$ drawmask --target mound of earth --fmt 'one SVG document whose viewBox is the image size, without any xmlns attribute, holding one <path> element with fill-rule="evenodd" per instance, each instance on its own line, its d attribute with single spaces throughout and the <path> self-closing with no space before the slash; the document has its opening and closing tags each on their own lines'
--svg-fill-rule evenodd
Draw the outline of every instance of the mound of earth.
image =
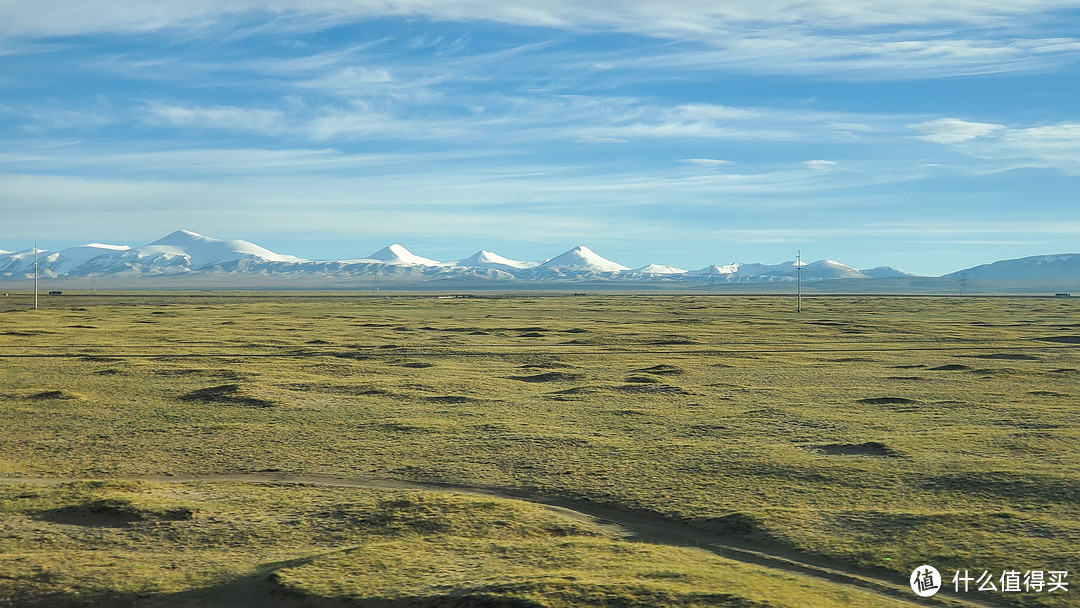
<svg viewBox="0 0 1080 608">
<path fill-rule="evenodd" d="M 864 456 L 887 457 L 900 457 L 902 454 L 882 442 L 871 441 L 858 444 L 842 443 L 827 444 L 814 446 L 815 449 L 825 454 L 832 455 L 849 455 Z"/>
<path fill-rule="evenodd" d="M 276 402 L 255 394 L 249 389 L 238 384 L 228 384 L 195 390 L 183 396 L 183 400 L 217 404 L 240 405 L 255 407 L 272 407 L 278 405 Z"/>
<path fill-rule="evenodd" d="M 29 395 L 28 398 L 34 400 L 77 400 L 82 399 L 82 396 L 76 393 L 60 390 L 47 390 Z"/>
<path fill-rule="evenodd" d="M 552 371 L 528 376 L 510 376 L 509 379 L 525 382 L 537 383 L 544 382 L 561 382 L 578 380 L 581 375 L 565 372 Z"/>
<path fill-rule="evenodd" d="M 615 387 L 619 391 L 627 393 L 642 394 L 672 394 L 687 395 L 691 393 L 679 387 L 665 384 L 655 383 L 657 384 L 627 384 Z"/>
<path fill-rule="evenodd" d="M 646 384 L 655 384 L 660 382 L 659 380 L 651 376 L 645 375 L 630 375 L 625 378 L 625 382 L 629 383 Z"/>
<path fill-rule="evenodd" d="M 119 527 L 142 521 L 179 521 L 192 519 L 194 512 L 188 508 L 164 509 L 148 509 L 140 508 L 123 499 L 98 499 L 79 504 L 38 512 L 36 518 L 55 523 L 93 527 Z"/>
<path fill-rule="evenodd" d="M 1050 336 L 1035 338 L 1033 340 L 1048 342 L 1072 344 L 1080 343 L 1080 335 L 1064 335 L 1060 336 Z"/>
<path fill-rule="evenodd" d="M 684 370 L 678 367 L 666 364 L 659 364 L 651 367 L 634 370 L 636 371 L 649 374 L 660 375 L 679 375 L 684 373 Z"/>
<path fill-rule="evenodd" d="M 466 396 L 456 395 L 443 395 L 437 396 L 426 397 L 425 400 L 434 403 L 457 404 L 461 404 L 473 402 L 479 402 L 482 400 Z"/>
<path fill-rule="evenodd" d="M 861 403 L 873 405 L 888 405 L 911 404 L 918 403 L 912 399 L 901 397 L 875 397 L 873 398 L 869 398 L 859 399 L 858 402 Z"/>
</svg>

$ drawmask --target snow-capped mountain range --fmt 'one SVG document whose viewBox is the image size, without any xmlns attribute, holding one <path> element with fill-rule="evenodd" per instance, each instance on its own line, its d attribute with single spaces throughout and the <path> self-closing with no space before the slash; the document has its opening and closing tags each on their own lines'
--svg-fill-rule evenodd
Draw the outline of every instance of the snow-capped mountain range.
<svg viewBox="0 0 1080 608">
<path fill-rule="evenodd" d="M 442 262 L 417 255 L 396 243 L 363 258 L 340 260 L 311 260 L 276 253 L 247 241 L 215 239 L 182 229 L 149 244 L 137 247 L 94 243 L 56 251 L 38 250 L 38 272 L 41 277 L 60 278 L 115 275 L 130 278 L 237 274 L 275 276 L 363 277 L 368 276 L 400 277 L 418 281 L 454 278 L 508 281 L 649 281 L 719 283 L 739 283 L 795 281 L 799 267 L 793 260 L 779 264 L 737 263 L 687 270 L 654 263 L 632 269 L 603 257 L 582 245 L 544 261 L 517 261 L 483 250 L 461 260 Z M 1065 254 L 999 262 L 964 271 L 970 278 L 1080 278 L 1080 254 Z M 901 277 L 913 277 L 908 273 L 889 267 L 860 270 L 828 259 L 802 264 L 802 279 L 807 281 Z M 34 251 L 8 252 L 0 249 L 0 280 L 22 280 L 34 275 Z"/>
<path fill-rule="evenodd" d="M 55 251 L 38 250 L 38 271 L 40 276 L 55 278 L 118 275 L 129 277 L 154 276 L 189 276 L 202 273 L 231 274 L 291 275 L 308 273 L 345 277 L 379 276 L 424 279 L 470 278 L 515 281 L 560 281 L 605 280 L 727 282 L 761 282 L 794 280 L 798 271 L 795 261 L 772 265 L 735 263 L 689 271 L 661 264 L 652 264 L 633 269 L 603 257 L 582 245 L 544 261 L 517 261 L 483 250 L 463 259 L 443 262 L 416 255 L 399 244 L 390 245 L 363 258 L 340 260 L 311 260 L 276 253 L 247 241 L 214 239 L 184 229 L 151 243 L 137 247 L 96 243 Z M 874 269 L 865 273 L 829 259 L 803 264 L 802 277 L 806 280 L 879 276 L 911 276 L 901 271 L 889 268 Z M 0 280 L 24 279 L 33 274 L 34 251 L 0 252 Z"/>
</svg>

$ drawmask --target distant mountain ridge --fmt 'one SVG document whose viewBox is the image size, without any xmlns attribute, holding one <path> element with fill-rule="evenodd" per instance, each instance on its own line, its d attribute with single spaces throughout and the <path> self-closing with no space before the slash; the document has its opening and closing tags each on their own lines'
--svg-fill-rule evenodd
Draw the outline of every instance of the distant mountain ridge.
<svg viewBox="0 0 1080 608">
<path fill-rule="evenodd" d="M 1074 253 L 1043 255 L 1007 260 L 1003 260 L 981 265 L 944 275 L 945 278 L 996 279 L 1000 280 L 1019 279 L 1080 279 L 1080 254 Z"/>
<path fill-rule="evenodd" d="M 182 229 L 140 247 L 94 243 L 53 252 L 38 250 L 39 276 L 65 278 L 114 275 L 128 278 L 215 275 L 260 275 L 270 277 L 300 277 L 312 275 L 347 278 L 377 276 L 406 278 L 414 281 L 465 279 L 532 282 L 551 281 L 619 281 L 715 283 L 754 283 L 795 281 L 800 269 L 794 260 L 779 264 L 741 263 L 714 265 L 690 271 L 655 263 L 633 269 L 606 258 L 581 245 L 543 261 L 516 261 L 483 249 L 461 260 L 443 262 L 416 255 L 398 243 L 390 245 L 363 258 L 340 260 L 311 260 L 274 252 L 247 241 L 217 239 Z M 1080 278 L 1080 254 L 1062 254 L 1001 261 L 950 274 L 946 278 Z M 890 267 L 859 270 L 832 260 L 820 260 L 802 264 L 801 279 L 811 282 L 835 279 L 903 278 L 916 276 Z M 0 280 L 21 280 L 33 276 L 34 251 L 10 252 L 0 250 Z"/>
</svg>

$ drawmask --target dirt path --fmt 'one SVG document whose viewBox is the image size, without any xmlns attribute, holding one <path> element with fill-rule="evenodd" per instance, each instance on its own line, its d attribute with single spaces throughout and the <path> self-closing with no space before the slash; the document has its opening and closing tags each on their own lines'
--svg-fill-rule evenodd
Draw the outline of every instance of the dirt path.
<svg viewBox="0 0 1080 608">
<path fill-rule="evenodd" d="M 55 485 L 87 480 L 138 481 L 165 483 L 207 482 L 288 484 L 385 489 L 410 489 L 436 491 L 527 501 L 552 510 L 566 517 L 595 524 L 628 539 L 667 545 L 697 547 L 730 559 L 825 580 L 835 584 L 860 588 L 883 596 L 921 606 L 981 607 L 1002 605 L 985 598 L 959 598 L 939 595 L 929 598 L 917 598 L 906 584 L 897 577 L 890 578 L 878 573 L 858 569 L 826 559 L 773 546 L 764 546 L 655 515 L 586 501 L 549 497 L 507 488 L 413 482 L 393 479 L 271 472 L 167 476 L 153 475 L 116 478 L 42 478 L 0 477 L 0 484 Z"/>
</svg>

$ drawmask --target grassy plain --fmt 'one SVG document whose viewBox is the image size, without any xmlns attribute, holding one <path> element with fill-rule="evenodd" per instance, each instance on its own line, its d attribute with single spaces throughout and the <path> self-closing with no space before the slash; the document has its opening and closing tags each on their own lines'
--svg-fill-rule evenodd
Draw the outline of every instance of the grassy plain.
<svg viewBox="0 0 1080 608">
<path fill-rule="evenodd" d="M 596 522 L 512 497 L 595 507 L 701 532 L 706 550 L 710 539 L 906 586 L 912 568 L 928 562 L 950 579 L 954 571 L 1067 570 L 1072 589 L 1080 566 L 1080 302 L 1048 298 L 815 297 L 796 315 L 792 298 L 743 296 L 550 296 L 471 298 L 185 294 L 149 296 L 51 297 L 43 310 L 29 311 L 13 297 L 0 304 L 0 478 L 0 605 L 195 605 L 209 598 L 272 598 L 281 605 L 340 605 L 547 606 L 886 605 L 890 598 L 835 580 L 724 557 L 699 549 L 627 538 Z M 938 598 L 1017 606 L 1080 605 L 1080 588 L 1066 593 L 952 593 L 950 581 Z M 280 480 L 240 478 L 257 472 Z M 387 479 L 427 485 L 395 487 Z"/>
</svg>

